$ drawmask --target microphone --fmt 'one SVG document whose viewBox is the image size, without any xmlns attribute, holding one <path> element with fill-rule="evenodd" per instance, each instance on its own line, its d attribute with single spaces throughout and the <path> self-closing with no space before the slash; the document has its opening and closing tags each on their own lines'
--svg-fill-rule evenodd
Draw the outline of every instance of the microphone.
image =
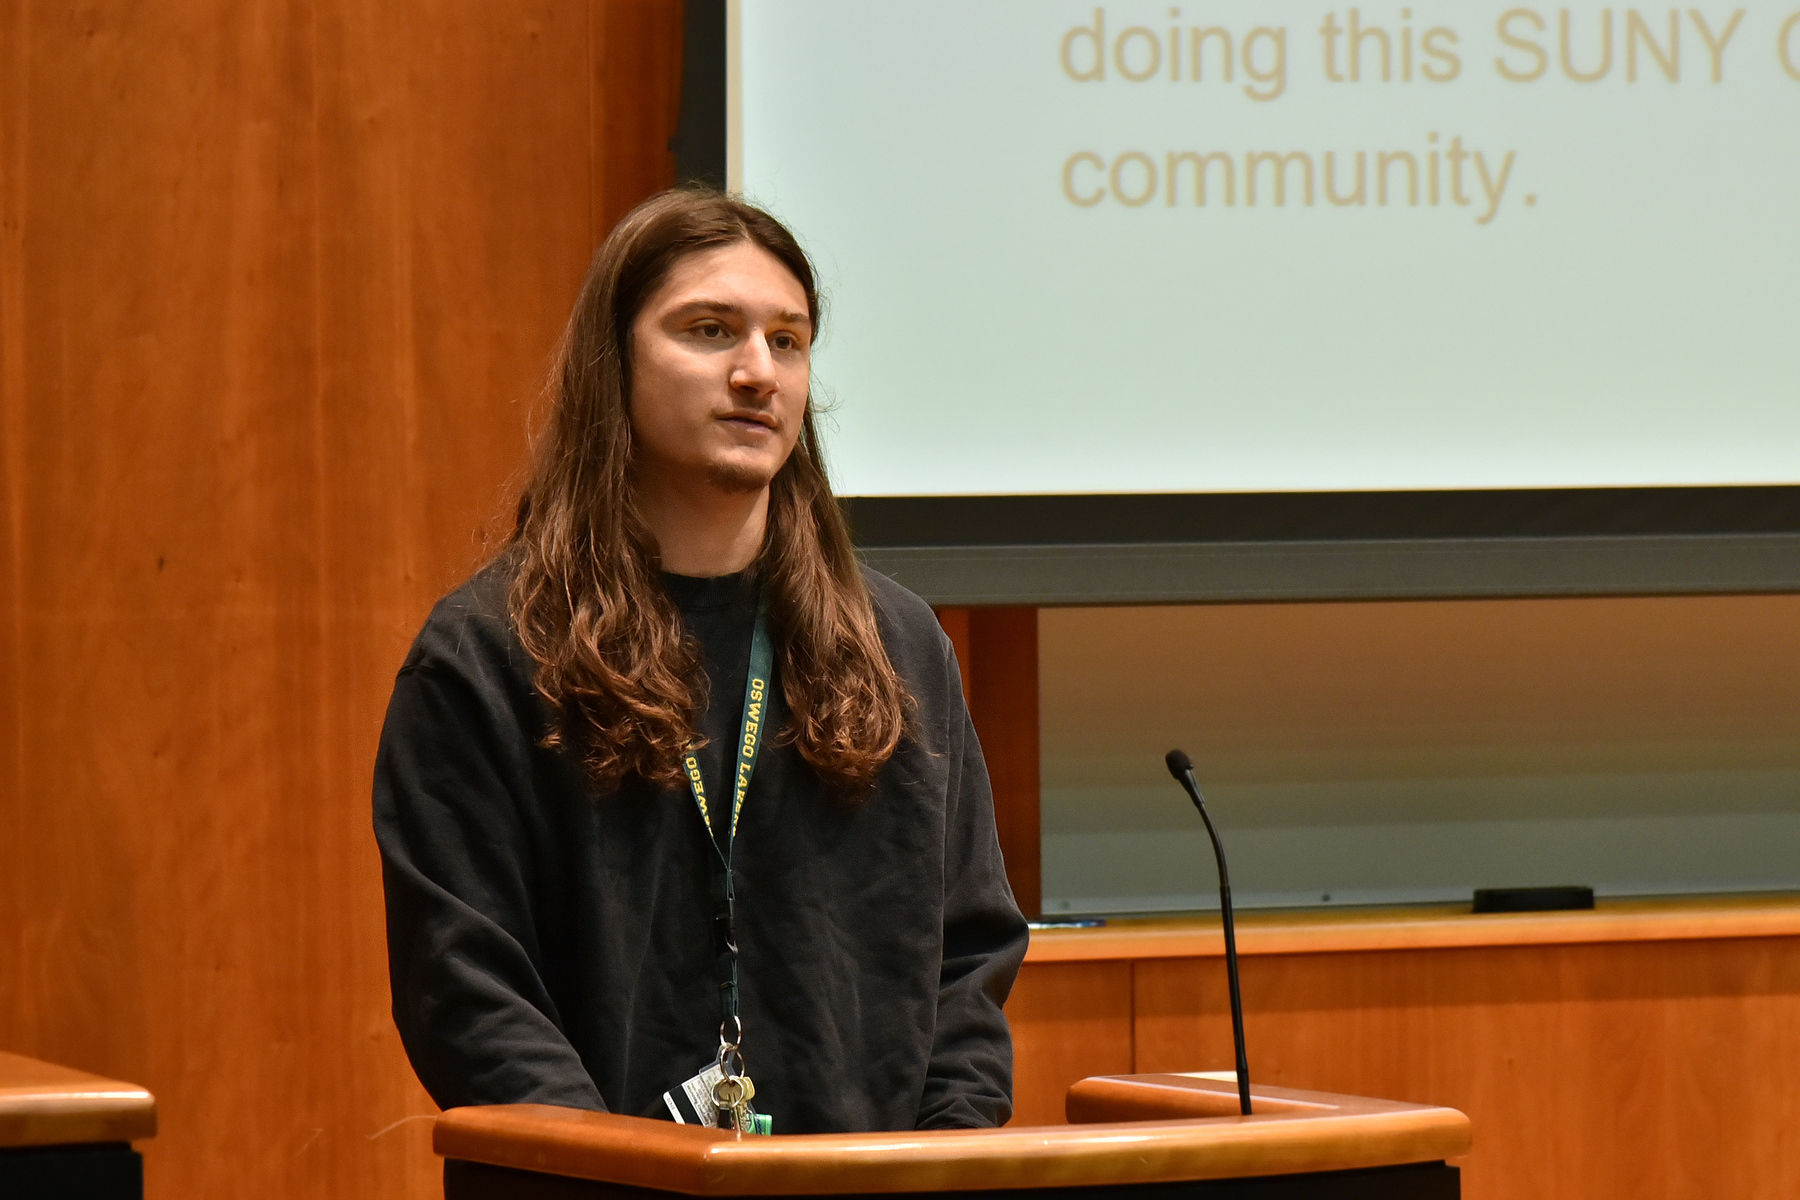
<svg viewBox="0 0 1800 1200">
<path fill-rule="evenodd" d="M 1192 760 L 1181 749 L 1171 749 L 1164 758 L 1171 775 L 1186 791 L 1201 816 L 1215 852 L 1220 888 L 1222 919 L 1236 1064 L 1236 1075 L 1241 1113 L 1249 1116 L 1252 1111 L 1230 887 L 1224 851 L 1195 779 Z"/>
</svg>

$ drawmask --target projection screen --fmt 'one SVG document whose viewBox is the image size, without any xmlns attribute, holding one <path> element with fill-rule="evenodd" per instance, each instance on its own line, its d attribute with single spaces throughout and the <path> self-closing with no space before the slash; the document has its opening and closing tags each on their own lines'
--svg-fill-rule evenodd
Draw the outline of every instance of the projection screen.
<svg viewBox="0 0 1800 1200">
<path fill-rule="evenodd" d="M 814 365 L 836 486 L 853 497 L 1187 496 L 1752 488 L 1791 515 L 1800 455 L 1800 3 L 1667 8 L 1429 4 L 1335 7 L 1313 3 L 1064 3 L 1045 0 L 737 0 L 728 7 L 728 180 L 794 226 L 818 261 L 832 307 Z"/>
</svg>

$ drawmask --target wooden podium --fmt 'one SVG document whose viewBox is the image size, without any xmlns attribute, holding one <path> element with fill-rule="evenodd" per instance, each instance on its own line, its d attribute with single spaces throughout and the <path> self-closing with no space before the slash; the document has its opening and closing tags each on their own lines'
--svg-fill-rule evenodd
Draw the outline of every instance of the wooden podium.
<svg viewBox="0 0 1800 1200">
<path fill-rule="evenodd" d="M 1459 1172 L 1443 1160 L 1469 1150 L 1469 1120 L 1453 1109 L 1275 1088 L 1254 1088 L 1252 1117 L 1239 1116 L 1234 1082 L 1214 1076 L 1140 1075 L 1090 1078 L 1071 1087 L 1067 1103 L 1071 1125 L 918 1132 L 751 1137 L 659 1121 L 536 1105 L 453 1108 L 438 1118 L 433 1146 L 445 1159 L 445 1200 L 670 1200 L 674 1197 L 899 1196 L 1005 1194 L 1007 1200 L 1457 1200 Z"/>
<path fill-rule="evenodd" d="M 142 1159 L 130 1145 L 132 1140 L 151 1137 L 156 1133 L 155 1099 L 144 1088 L 0 1051 L 0 1196 L 10 1200 L 82 1198 L 86 1200 L 142 1200 Z"/>
</svg>

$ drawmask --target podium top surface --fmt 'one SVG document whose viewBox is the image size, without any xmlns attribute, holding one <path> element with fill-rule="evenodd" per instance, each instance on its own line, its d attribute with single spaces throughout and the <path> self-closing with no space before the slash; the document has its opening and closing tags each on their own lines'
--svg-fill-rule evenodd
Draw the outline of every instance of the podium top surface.
<svg viewBox="0 0 1800 1200">
<path fill-rule="evenodd" d="M 0 1148 L 95 1142 L 127 1141 L 154 1136 L 156 1129 L 156 1106 L 151 1093 L 140 1087 L 0 1050 Z"/>
<path fill-rule="evenodd" d="M 756 1137 L 654 1120 L 532 1104 L 451 1109 L 437 1120 L 433 1147 L 446 1158 L 699 1196 L 833 1195 L 1078 1187 L 1185 1181 L 1348 1169 L 1436 1161 L 1468 1151 L 1469 1121 L 1454 1109 L 1260 1086 L 1253 1091 L 1253 1116 L 1238 1115 L 1234 1083 L 1195 1076 L 1110 1076 L 1081 1081 L 1071 1091 L 1071 1114 L 1123 1111 L 1164 1115 L 1066 1125 L 985 1129 Z"/>
</svg>

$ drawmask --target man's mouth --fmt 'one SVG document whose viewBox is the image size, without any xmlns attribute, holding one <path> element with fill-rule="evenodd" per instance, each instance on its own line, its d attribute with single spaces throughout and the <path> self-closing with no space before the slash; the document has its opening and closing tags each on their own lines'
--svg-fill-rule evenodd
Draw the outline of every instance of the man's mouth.
<svg viewBox="0 0 1800 1200">
<path fill-rule="evenodd" d="M 726 414 L 722 419 L 726 423 L 742 429 L 759 431 L 774 432 L 775 423 L 772 417 L 764 414 L 740 411 Z"/>
</svg>

